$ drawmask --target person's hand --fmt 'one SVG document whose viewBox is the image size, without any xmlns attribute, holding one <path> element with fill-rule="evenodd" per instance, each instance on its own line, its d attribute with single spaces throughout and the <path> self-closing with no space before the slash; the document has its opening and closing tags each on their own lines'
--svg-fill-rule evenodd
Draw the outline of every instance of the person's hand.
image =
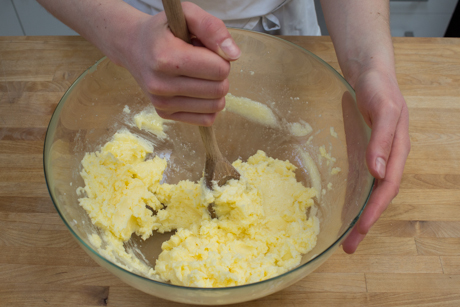
<svg viewBox="0 0 460 307">
<path fill-rule="evenodd" d="M 189 30 L 192 36 L 196 37 L 197 45 L 190 45 L 175 37 L 168 28 L 165 12 L 152 16 L 145 15 L 133 28 L 131 38 L 123 43 L 120 53 L 114 56 L 116 63 L 128 69 L 148 96 L 159 114 L 162 118 L 180 121 L 197 125 L 208 126 L 212 124 L 217 113 L 225 107 L 225 97 L 229 88 L 228 77 L 230 70 L 230 61 L 236 60 L 240 55 L 240 51 L 231 37 L 223 22 L 191 3 L 183 3 L 183 9 Z"/>
<path fill-rule="evenodd" d="M 404 99 L 400 91 L 394 74 L 388 74 L 375 70 L 371 70 L 362 74 L 356 79 L 355 86 L 358 107 L 366 122 L 372 130 L 371 138 L 366 153 L 366 160 L 369 171 L 376 179 L 374 188 L 367 205 L 355 227 L 342 244 L 345 253 L 354 253 L 359 244 L 392 200 L 398 193 L 405 162 L 410 150 L 410 142 L 408 130 L 409 126 L 409 119 L 408 110 Z"/>
</svg>

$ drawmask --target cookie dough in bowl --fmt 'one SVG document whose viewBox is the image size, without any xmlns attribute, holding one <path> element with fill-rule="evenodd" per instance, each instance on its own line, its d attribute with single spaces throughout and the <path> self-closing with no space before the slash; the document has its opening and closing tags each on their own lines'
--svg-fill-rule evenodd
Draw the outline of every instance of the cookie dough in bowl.
<svg viewBox="0 0 460 307">
<path fill-rule="evenodd" d="M 150 103 L 129 73 L 106 59 L 102 59 L 76 81 L 62 98 L 54 113 L 46 135 L 44 158 L 46 180 L 53 203 L 72 234 L 92 259 L 128 284 L 142 291 L 164 299 L 191 304 L 218 305 L 253 300 L 281 290 L 308 275 L 329 257 L 341 243 L 356 221 L 365 205 L 373 183 L 365 163 L 365 151 L 369 138 L 369 130 L 359 115 L 352 89 L 332 68 L 304 49 L 274 37 L 242 30 L 231 30 L 232 34 L 242 50 L 241 58 L 233 63 L 229 81 L 232 98 L 245 97 L 245 103 L 234 103 L 219 114 L 214 125 L 217 141 L 223 154 L 241 173 L 241 179 L 210 191 L 202 183 L 205 155 L 197 128 L 186 124 L 159 120 L 152 111 Z M 212 202 L 218 217 L 212 220 L 206 208 Z M 250 105 L 249 111 L 240 109 Z"/>
<path fill-rule="evenodd" d="M 128 241 L 133 233 L 146 240 L 156 231 L 161 233 L 175 231 L 171 238 L 163 243 L 153 272 L 146 272 L 146 276 L 154 274 L 157 279 L 177 285 L 196 287 L 226 287 L 256 282 L 280 275 L 298 265 L 302 255 L 314 248 L 319 230 L 319 222 L 316 216 L 307 217 L 307 209 L 314 205 L 313 198 L 317 192 L 314 188 L 307 188 L 295 180 L 295 166 L 288 162 L 267 157 L 263 151 L 259 151 L 245 162 L 238 160 L 232 164 L 242 176 L 240 180 L 232 180 L 222 187 L 216 186 L 212 192 L 203 183 L 202 179 L 198 182 L 184 180 L 176 184 L 160 183 L 168 161 L 155 156 L 152 160 L 145 160 L 146 155 L 154 151 L 152 145 L 127 131 L 117 132 L 111 141 L 105 144 L 100 151 L 86 154 L 82 161 L 83 169 L 81 174 L 85 182 L 85 188 L 78 188 L 78 192 L 87 196 L 79 199 L 80 204 L 87 212 L 92 222 L 104 232 L 103 238 L 110 238 L 102 251 L 108 253 L 107 249 L 115 250 L 120 257 L 127 252 L 116 247 Z M 211 219 L 206 208 L 213 202 L 218 218 Z M 127 262 L 126 267 L 136 266 Z M 117 239 L 116 245 L 110 243 Z"/>
</svg>

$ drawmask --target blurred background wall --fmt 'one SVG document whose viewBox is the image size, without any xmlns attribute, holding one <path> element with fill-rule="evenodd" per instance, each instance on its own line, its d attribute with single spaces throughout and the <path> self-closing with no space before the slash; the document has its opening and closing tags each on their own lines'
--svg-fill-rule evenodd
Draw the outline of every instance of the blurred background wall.
<svg viewBox="0 0 460 307">
<path fill-rule="evenodd" d="M 449 36 L 460 37 L 460 16 L 458 4 L 458 0 L 390 0 L 391 17 L 391 32 L 393 36 L 438 37 L 443 37 L 448 32 Z M 31 35 L 76 35 L 78 34 L 60 22 L 45 10 L 34 0 L 0 0 L 0 36 Z M 319 0 L 315 0 L 318 18 L 323 35 L 328 35 Z M 457 7 L 456 14 L 453 13 Z"/>
</svg>

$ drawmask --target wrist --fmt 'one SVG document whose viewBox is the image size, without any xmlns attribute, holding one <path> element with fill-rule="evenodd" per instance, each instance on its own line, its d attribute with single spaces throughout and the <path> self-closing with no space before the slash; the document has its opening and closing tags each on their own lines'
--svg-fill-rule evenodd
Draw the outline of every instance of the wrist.
<svg viewBox="0 0 460 307">
<path fill-rule="evenodd" d="M 142 12 L 123 2 L 120 2 L 118 6 L 113 6 L 102 15 L 101 13 L 100 17 L 104 22 L 96 26 L 97 35 L 95 35 L 92 41 L 108 58 L 116 64 L 121 66 L 125 66 L 126 60 L 129 56 L 137 37 L 138 38 L 140 25 L 149 15 Z"/>
<path fill-rule="evenodd" d="M 113 28 L 113 31 L 110 36 L 110 48 L 108 48 L 108 52 L 105 54 L 116 64 L 122 66 L 126 66 L 127 60 L 128 62 L 133 53 L 135 48 L 139 48 L 137 42 L 144 20 L 150 16 L 139 11 L 132 15 L 127 16 L 123 18 L 122 22 L 118 23 L 122 26 L 117 26 Z"/>
<path fill-rule="evenodd" d="M 385 55 L 381 55 L 378 54 L 374 55 L 367 55 L 365 59 L 362 59 L 358 57 L 349 57 L 347 61 L 343 65 L 342 70 L 345 78 L 349 84 L 353 87 L 355 87 L 357 81 L 361 76 L 366 74 L 370 72 L 378 72 L 387 76 L 396 77 L 395 64 L 394 66 L 393 53 L 391 56 Z"/>
</svg>

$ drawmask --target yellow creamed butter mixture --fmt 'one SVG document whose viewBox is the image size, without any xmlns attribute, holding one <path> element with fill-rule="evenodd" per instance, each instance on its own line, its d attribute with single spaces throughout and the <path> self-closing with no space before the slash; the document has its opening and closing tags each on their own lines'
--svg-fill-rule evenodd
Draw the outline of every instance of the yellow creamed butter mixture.
<svg viewBox="0 0 460 307">
<path fill-rule="evenodd" d="M 97 152 L 87 153 L 82 161 L 82 176 L 86 185 L 78 191 L 85 195 L 79 199 L 81 205 L 88 213 L 93 223 L 101 229 L 109 245 L 112 240 L 113 249 L 123 249 L 123 243 L 129 240 L 134 233 L 145 239 L 158 233 L 177 231 L 170 239 L 162 244 L 162 251 L 149 275 L 173 284 L 196 287 L 226 287 L 256 282 L 282 274 L 298 265 L 302 256 L 315 246 L 319 229 L 319 222 L 316 216 L 307 216 L 307 209 L 315 204 L 313 200 L 317 192 L 314 188 L 308 188 L 296 181 L 295 172 L 296 167 L 288 161 L 282 161 L 268 157 L 263 151 L 258 151 L 245 162 L 238 160 L 232 163 L 241 175 L 240 181 L 232 180 L 222 187 L 215 186 L 213 191 L 206 188 L 203 179 L 198 182 L 182 181 L 177 184 L 160 183 L 168 162 L 158 157 L 146 160 L 147 154 L 154 152 L 154 148 L 146 141 L 125 130 L 119 132 Z M 207 209 L 209 203 L 213 203 L 218 219 L 211 219 Z"/>
</svg>

